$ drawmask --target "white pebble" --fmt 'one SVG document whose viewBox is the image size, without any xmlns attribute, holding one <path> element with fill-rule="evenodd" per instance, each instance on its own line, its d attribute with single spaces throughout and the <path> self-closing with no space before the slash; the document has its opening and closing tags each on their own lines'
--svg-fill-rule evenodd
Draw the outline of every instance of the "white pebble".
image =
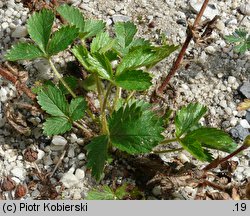
<svg viewBox="0 0 250 216">
<path fill-rule="evenodd" d="M 178 156 L 178 158 L 183 164 L 187 162 L 190 162 L 189 158 L 183 153 L 179 153 Z"/>
<path fill-rule="evenodd" d="M 240 122 L 240 125 L 244 128 L 249 129 L 250 127 L 250 126 L 247 120 L 246 119 L 242 119 Z"/>
<path fill-rule="evenodd" d="M 11 170 L 11 174 L 16 177 L 20 179 L 20 180 L 24 180 L 26 175 L 26 171 L 22 168 L 18 167 L 15 167 L 15 168 Z"/>
<path fill-rule="evenodd" d="M 78 169 L 80 168 L 76 169 L 75 176 L 80 180 L 84 179 L 85 177 L 85 171 L 82 169 Z"/>
<path fill-rule="evenodd" d="M 65 146 L 67 143 L 67 141 L 64 137 L 57 135 L 53 137 L 52 142 L 54 145 L 58 145 Z"/>
<path fill-rule="evenodd" d="M 62 177 L 60 181 L 61 181 L 63 185 L 67 188 L 69 188 L 73 187 L 79 183 L 79 179 L 72 173 L 70 172 L 66 172 L 68 173 L 65 173 Z"/>
<path fill-rule="evenodd" d="M 13 32 L 11 36 L 15 38 L 21 38 L 27 36 L 28 32 L 27 33 L 27 28 L 24 26 L 18 26 Z"/>
<path fill-rule="evenodd" d="M 234 84 L 236 82 L 236 78 L 232 76 L 229 76 L 228 79 L 228 83 L 230 84 Z"/>
</svg>

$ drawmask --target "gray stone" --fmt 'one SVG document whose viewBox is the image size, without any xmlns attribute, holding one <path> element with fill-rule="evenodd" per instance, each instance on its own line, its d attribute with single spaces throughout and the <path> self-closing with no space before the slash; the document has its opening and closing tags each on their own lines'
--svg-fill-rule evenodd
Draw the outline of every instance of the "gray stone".
<svg viewBox="0 0 250 216">
<path fill-rule="evenodd" d="M 131 17 L 126 16 L 117 14 L 113 15 L 112 18 L 114 23 L 119 22 L 126 22 L 131 20 Z"/>
<path fill-rule="evenodd" d="M 64 174 L 61 179 L 62 184 L 67 188 L 69 188 L 73 187 L 79 183 L 79 179 L 72 173 L 70 172 L 68 172 Z"/>
<path fill-rule="evenodd" d="M 244 82 L 243 84 L 239 89 L 240 93 L 242 93 L 245 97 L 250 99 L 250 82 Z"/>
<path fill-rule="evenodd" d="M 250 127 L 250 126 L 247 120 L 246 119 L 242 119 L 240 122 L 240 125 L 244 128 L 249 129 Z"/>
<path fill-rule="evenodd" d="M 237 127 L 231 129 L 230 131 L 231 135 L 235 138 L 240 138 L 238 139 L 244 140 L 246 136 L 250 134 L 248 129 L 244 128 L 240 125 L 235 126 Z"/>
<path fill-rule="evenodd" d="M 56 145 L 65 146 L 67 143 L 67 141 L 64 137 L 57 135 L 53 137 L 52 142 L 55 146 Z"/>
<path fill-rule="evenodd" d="M 22 168 L 18 167 L 15 167 L 15 168 L 11 170 L 11 174 L 16 177 L 20 179 L 20 180 L 24 180 L 26 175 L 26 171 Z"/>
<path fill-rule="evenodd" d="M 85 177 L 85 171 L 82 169 L 78 169 L 80 168 L 76 169 L 75 176 L 80 180 L 84 179 Z"/>
<path fill-rule="evenodd" d="M 239 9 L 240 13 L 244 14 L 242 15 L 250 16 L 250 4 L 246 4 L 246 2 L 244 5 L 244 3 L 240 5 Z"/>
<path fill-rule="evenodd" d="M 24 26 L 18 26 L 15 30 L 15 32 L 14 30 L 11 36 L 15 38 L 21 38 L 27 36 L 28 32 L 27 33 L 27 28 Z"/>
<path fill-rule="evenodd" d="M 250 112 L 248 111 L 247 110 L 246 115 L 245 117 L 249 124 L 250 124 Z"/>
</svg>

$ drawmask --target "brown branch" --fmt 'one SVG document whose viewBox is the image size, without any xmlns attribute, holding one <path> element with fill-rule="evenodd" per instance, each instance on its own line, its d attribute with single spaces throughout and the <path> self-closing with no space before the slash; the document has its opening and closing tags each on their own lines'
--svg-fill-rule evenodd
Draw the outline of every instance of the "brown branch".
<svg viewBox="0 0 250 216">
<path fill-rule="evenodd" d="M 187 48 L 189 44 L 193 37 L 192 32 L 191 33 L 189 26 L 187 29 L 187 36 L 185 41 L 179 54 L 170 71 L 164 80 L 159 88 L 155 90 L 154 94 L 151 96 L 153 97 L 162 95 L 171 78 L 173 77 L 178 69 L 183 58 L 185 54 Z M 205 0 L 196 18 L 192 27 L 192 30 L 195 31 L 207 6 L 209 1 L 210 0 Z M 155 102 L 158 101 L 154 99 L 153 101 Z"/>
</svg>

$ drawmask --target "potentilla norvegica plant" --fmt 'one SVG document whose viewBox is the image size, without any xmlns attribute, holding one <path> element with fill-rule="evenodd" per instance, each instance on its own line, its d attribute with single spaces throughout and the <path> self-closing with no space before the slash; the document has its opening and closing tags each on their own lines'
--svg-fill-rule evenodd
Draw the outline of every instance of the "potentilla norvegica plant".
<svg viewBox="0 0 250 216">
<path fill-rule="evenodd" d="M 101 131 L 87 145 L 88 166 L 98 182 L 102 177 L 103 171 L 113 147 L 128 154 L 135 155 L 152 152 L 156 146 L 172 142 L 178 142 L 182 146 L 178 150 L 184 149 L 191 153 L 194 157 L 202 161 L 212 161 L 212 155 L 208 149 L 215 149 L 227 152 L 235 151 L 236 144 L 226 133 L 218 129 L 203 127 L 199 122 L 207 110 L 205 106 L 193 102 L 176 112 L 175 123 L 176 130 L 174 139 L 165 139 L 162 135 L 164 131 L 164 119 L 151 110 L 151 104 L 141 100 L 133 99 L 134 91 L 145 91 L 151 87 L 152 76 L 149 72 L 150 68 L 167 57 L 179 47 L 166 44 L 159 46 L 155 46 L 150 41 L 135 37 L 138 28 L 131 22 L 115 22 L 113 38 L 105 29 L 105 22 L 97 20 L 86 20 L 77 8 L 66 5 L 61 5 L 56 10 L 68 24 L 53 32 L 52 31 L 55 15 L 51 10 L 44 10 L 35 13 L 27 20 L 28 31 L 33 43 L 19 43 L 13 46 L 6 55 L 6 59 L 10 61 L 25 60 L 31 60 L 39 58 L 47 59 L 50 64 L 55 76 L 59 78 L 59 83 L 45 83 L 36 89 L 38 103 L 48 115 L 43 127 L 44 133 L 49 136 L 64 133 L 70 130 L 73 125 L 85 130 L 82 120 L 86 118 L 85 112 L 94 119 Z M 75 40 L 75 45 L 70 50 L 79 62 L 88 73 L 88 77 L 80 82 L 80 86 L 97 94 L 100 106 L 100 114 L 91 113 L 83 95 L 77 95 L 75 90 L 79 82 L 73 77 L 63 77 L 56 68 L 51 57 L 68 48 Z M 121 91 L 127 91 L 128 98 L 122 98 Z M 70 102 L 66 98 L 69 94 L 73 97 Z M 87 45 L 86 40 L 91 41 L 90 45 Z M 118 62 L 115 66 L 111 62 Z M 115 90 L 114 96 L 111 90 Z"/>
</svg>

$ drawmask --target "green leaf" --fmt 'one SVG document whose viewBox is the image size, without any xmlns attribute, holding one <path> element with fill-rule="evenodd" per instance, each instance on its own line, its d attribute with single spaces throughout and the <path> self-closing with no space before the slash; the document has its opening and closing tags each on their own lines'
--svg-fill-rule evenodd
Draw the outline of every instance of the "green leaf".
<svg viewBox="0 0 250 216">
<path fill-rule="evenodd" d="M 90 74 L 86 79 L 82 81 L 82 85 L 85 90 L 90 91 L 96 91 L 97 87 L 96 84 L 96 79 L 94 74 Z"/>
<path fill-rule="evenodd" d="M 115 200 L 116 197 L 113 191 L 109 186 L 105 185 L 100 188 L 94 189 L 88 192 L 88 194 L 86 198 L 86 200 Z"/>
<path fill-rule="evenodd" d="M 8 51 L 8 52 L 5 56 L 6 60 L 10 61 L 25 60 L 29 60 L 44 57 L 44 53 L 36 46 L 32 44 L 24 43 L 19 43 L 15 45 Z"/>
<path fill-rule="evenodd" d="M 175 118 L 176 136 L 179 137 L 188 131 L 189 131 L 190 128 L 196 125 L 203 115 L 207 112 L 207 108 L 204 106 L 200 104 L 196 103 L 191 103 L 187 106 L 185 106 L 180 109 L 177 113 Z"/>
<path fill-rule="evenodd" d="M 65 97 L 59 89 L 53 86 L 49 85 L 47 86 L 46 86 L 40 91 L 39 92 L 37 97 L 38 101 L 38 103 L 42 106 L 40 107 L 48 113 L 54 116 L 60 116 L 64 117 L 68 116 L 68 104 Z"/>
<path fill-rule="evenodd" d="M 90 71 L 95 72 L 102 78 L 104 79 L 111 80 L 113 75 L 112 68 L 111 64 L 108 59 L 105 55 L 106 54 L 96 53 L 95 53 L 91 55 L 89 53 L 87 61 L 92 66 L 88 69 L 90 69 Z"/>
<path fill-rule="evenodd" d="M 117 74 L 119 74 L 126 70 L 133 70 L 139 68 L 143 66 L 150 67 L 154 65 L 162 60 L 168 56 L 174 51 L 178 48 L 177 47 L 172 45 L 171 46 L 167 45 L 160 47 L 152 47 L 148 48 L 140 47 L 137 49 L 133 50 L 126 55 L 118 66 L 117 69 Z"/>
<path fill-rule="evenodd" d="M 47 46 L 50 36 L 52 27 L 54 20 L 54 15 L 52 11 L 50 10 L 44 9 L 40 12 L 36 12 L 31 16 L 27 22 L 27 29 L 30 36 L 36 43 L 43 52 L 46 53 L 46 50 Z"/>
<path fill-rule="evenodd" d="M 111 117 L 108 121 L 110 136 L 111 143 L 117 148 L 130 154 L 135 154 L 146 153 L 152 151 L 152 148 L 156 146 L 164 137 L 160 134 L 165 130 L 162 126 L 162 120 L 155 115 L 149 108 L 148 104 L 144 102 L 136 102 L 131 105 L 126 105 L 125 107 L 121 107 L 118 111 L 114 111 Z"/>
<path fill-rule="evenodd" d="M 135 33 L 136 35 L 137 30 L 135 25 L 131 22 L 116 22 L 114 28 L 115 26 L 115 32 L 117 40 L 116 39 L 115 48 L 116 50 L 124 55 L 124 54 L 126 51 L 126 47 L 128 47 L 131 43 L 133 40 Z"/>
<path fill-rule="evenodd" d="M 87 150 L 88 162 L 87 167 L 92 169 L 92 174 L 98 182 L 101 178 L 101 174 L 102 175 L 105 163 L 108 158 L 108 149 L 109 139 L 107 135 L 102 135 L 92 139 L 92 141 L 87 146 Z"/>
<path fill-rule="evenodd" d="M 128 186 L 128 184 L 124 183 L 126 184 L 124 184 L 116 189 L 115 191 L 115 195 L 118 200 L 122 200 L 125 196 L 129 195 L 129 192 L 126 191 Z"/>
<path fill-rule="evenodd" d="M 57 11 L 65 20 L 71 24 L 76 26 L 80 31 L 81 32 L 85 31 L 84 30 L 85 23 L 84 18 L 82 14 L 79 9 L 76 8 L 68 5 L 66 4 L 62 5 L 57 8 Z"/>
<path fill-rule="evenodd" d="M 105 23 L 101 20 L 94 20 L 90 19 L 92 20 L 86 20 L 85 23 L 84 31 L 82 38 L 84 38 L 84 39 L 92 37 L 98 34 L 98 33 L 103 31 L 105 26 Z"/>
<path fill-rule="evenodd" d="M 193 131 L 187 134 L 185 138 L 187 139 L 191 139 L 199 141 L 202 145 L 203 146 L 208 148 L 215 149 L 222 151 L 224 151 L 230 153 L 234 151 L 237 147 L 237 145 L 231 137 L 226 133 L 225 132 L 215 128 L 200 128 L 198 129 Z"/>
<path fill-rule="evenodd" d="M 76 89 L 78 85 L 78 81 L 76 77 L 72 76 L 65 76 L 67 77 L 63 77 L 63 79 L 72 90 L 76 90 Z M 61 82 L 60 81 L 58 86 L 62 93 L 65 94 L 69 94 L 69 92 Z"/>
<path fill-rule="evenodd" d="M 151 82 L 152 78 L 149 74 L 141 70 L 132 70 L 130 71 L 126 71 L 117 76 L 115 79 L 116 84 L 121 87 L 127 90 L 136 90 L 140 91 L 147 90 L 152 84 Z"/>
<path fill-rule="evenodd" d="M 70 118 L 74 121 L 76 121 L 82 119 L 85 113 L 85 112 L 87 105 L 86 101 L 82 97 L 79 97 L 72 99 L 70 104 L 69 107 L 69 112 Z"/>
<path fill-rule="evenodd" d="M 213 159 L 211 155 L 207 150 L 203 149 L 201 143 L 197 140 L 188 137 L 184 137 L 186 138 L 182 139 L 180 143 L 184 149 L 188 151 L 190 153 L 197 159 L 201 161 L 212 161 Z"/>
<path fill-rule="evenodd" d="M 85 69 L 89 70 L 90 66 L 91 66 L 88 62 L 87 60 L 88 58 L 89 53 L 87 49 L 81 45 L 76 45 L 78 46 L 74 46 L 72 49 L 72 52 L 74 55 L 82 65 L 83 67 L 84 65 Z"/>
<path fill-rule="evenodd" d="M 78 35 L 78 30 L 76 27 L 72 26 L 64 26 L 54 33 L 49 43 L 48 48 L 48 53 L 50 56 L 58 53 L 61 51 L 65 50 L 75 39 Z"/>
<path fill-rule="evenodd" d="M 96 36 L 93 40 L 90 47 L 91 53 L 99 52 L 100 53 L 104 53 L 110 49 L 111 49 L 113 44 L 113 40 L 110 38 L 108 33 L 106 32 L 101 32 L 96 35 Z"/>
<path fill-rule="evenodd" d="M 72 128 L 72 125 L 67 118 L 63 117 L 49 117 L 51 118 L 47 118 L 45 123 L 43 125 L 43 129 L 45 134 L 48 136 L 62 134 L 68 131 Z"/>
</svg>

